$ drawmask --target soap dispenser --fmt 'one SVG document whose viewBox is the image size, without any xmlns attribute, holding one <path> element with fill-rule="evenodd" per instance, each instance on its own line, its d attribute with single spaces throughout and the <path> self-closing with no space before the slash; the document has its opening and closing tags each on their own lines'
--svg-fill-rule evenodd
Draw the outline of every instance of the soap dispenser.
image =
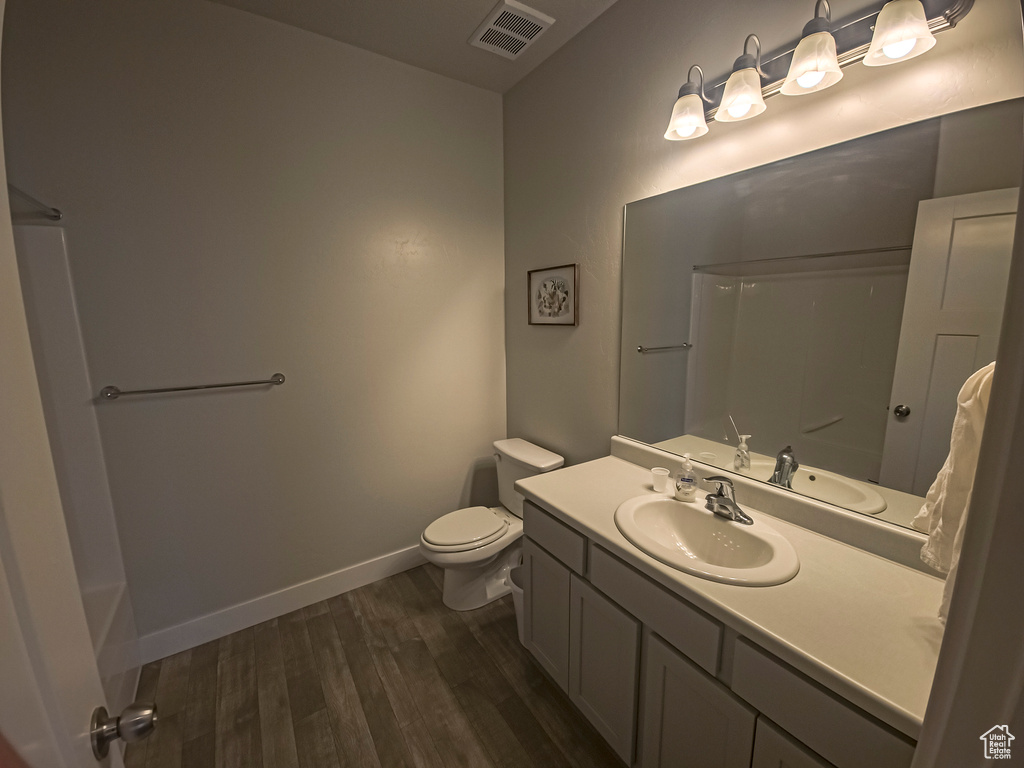
<svg viewBox="0 0 1024 768">
<path fill-rule="evenodd" d="M 684 454 L 682 466 L 676 477 L 675 484 L 675 498 L 680 501 L 691 502 L 695 500 L 697 489 L 696 475 L 695 475 L 689 453 Z"/>
<path fill-rule="evenodd" d="M 735 471 L 749 470 L 751 466 L 751 462 L 747 440 L 752 436 L 748 435 L 739 435 L 740 441 L 735 453 L 733 465 Z"/>
</svg>

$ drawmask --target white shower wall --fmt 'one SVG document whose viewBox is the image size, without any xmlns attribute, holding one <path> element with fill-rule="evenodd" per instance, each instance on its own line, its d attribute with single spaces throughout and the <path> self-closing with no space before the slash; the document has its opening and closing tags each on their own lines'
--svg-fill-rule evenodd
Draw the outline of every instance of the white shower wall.
<svg viewBox="0 0 1024 768">
<path fill-rule="evenodd" d="M 138 637 L 125 574 L 117 528 L 86 360 L 70 271 L 64 229 L 58 226 L 14 225 L 13 231 L 24 300 L 50 445 L 79 586 L 101 678 L 111 711 L 118 712 L 129 703 L 134 693 L 139 669 Z"/>
</svg>

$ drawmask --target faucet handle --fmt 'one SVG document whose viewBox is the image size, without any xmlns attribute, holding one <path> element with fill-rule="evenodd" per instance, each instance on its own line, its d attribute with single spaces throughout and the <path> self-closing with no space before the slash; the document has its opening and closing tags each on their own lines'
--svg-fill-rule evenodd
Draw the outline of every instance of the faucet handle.
<svg viewBox="0 0 1024 768">
<path fill-rule="evenodd" d="M 705 478 L 705 482 L 717 484 L 717 489 L 716 496 L 723 497 L 735 501 L 734 483 L 731 479 L 723 476 L 710 476 Z"/>
</svg>

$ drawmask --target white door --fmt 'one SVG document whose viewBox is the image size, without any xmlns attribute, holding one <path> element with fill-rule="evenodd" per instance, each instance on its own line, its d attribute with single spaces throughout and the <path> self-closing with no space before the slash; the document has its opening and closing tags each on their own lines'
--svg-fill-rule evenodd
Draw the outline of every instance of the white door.
<svg viewBox="0 0 1024 768">
<path fill-rule="evenodd" d="M 995 359 L 1004 307 L 1017 207 L 1018 189 L 1006 189 L 921 201 L 917 220 L 880 474 L 880 485 L 922 495 L 926 494 L 947 456 L 958 391 L 972 373 Z"/>
<path fill-rule="evenodd" d="M 96 765 L 89 741 L 90 718 L 94 707 L 106 704 L 77 581 L 50 452 L 22 302 L 5 193 L 0 193 L 0 346 L 3 362 L 0 366 L 0 598 L 0 654 L 3 684 L 0 688 L 0 731 L 34 767 L 79 767 Z M 108 765 L 121 766 L 120 752 L 113 748 Z"/>
<path fill-rule="evenodd" d="M 0 730 L 34 768 L 84 768 L 95 765 L 89 739 L 90 719 L 94 707 L 106 704 L 75 572 L 46 431 L 22 299 L 5 186 L 0 191 L 0 427 L 0 681 Z M 119 750 L 112 749 L 105 765 L 123 766 Z M 5 162 L 0 152 L 0 178 L 6 178 Z M 0 0 L 0 18 L 4 9 L 4 0 Z"/>
</svg>

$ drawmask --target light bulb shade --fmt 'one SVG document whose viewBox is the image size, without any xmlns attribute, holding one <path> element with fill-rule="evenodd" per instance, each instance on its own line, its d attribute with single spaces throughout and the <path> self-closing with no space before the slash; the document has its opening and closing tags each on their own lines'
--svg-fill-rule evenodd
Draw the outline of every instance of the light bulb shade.
<svg viewBox="0 0 1024 768">
<path fill-rule="evenodd" d="M 796 49 L 786 80 L 781 89 L 781 93 L 787 95 L 799 95 L 820 91 L 833 85 L 842 79 L 843 75 L 838 63 L 835 39 L 828 31 L 822 31 L 802 37 Z"/>
<path fill-rule="evenodd" d="M 929 28 L 924 8 L 920 0 L 892 0 L 883 7 L 876 20 L 875 29 L 869 49 L 864 59 L 864 64 L 868 66 L 882 66 L 913 58 L 930 50 L 935 44 L 935 39 Z"/>
<path fill-rule="evenodd" d="M 727 81 L 721 103 L 715 115 L 715 120 L 719 122 L 734 122 L 754 117 L 764 112 L 766 108 L 762 94 L 760 77 L 754 68 L 749 67 L 735 70 Z"/>
<path fill-rule="evenodd" d="M 708 132 L 704 111 L 704 103 L 696 93 L 680 96 L 675 103 L 669 125 L 664 137 L 669 140 L 686 140 L 700 137 Z"/>
</svg>

